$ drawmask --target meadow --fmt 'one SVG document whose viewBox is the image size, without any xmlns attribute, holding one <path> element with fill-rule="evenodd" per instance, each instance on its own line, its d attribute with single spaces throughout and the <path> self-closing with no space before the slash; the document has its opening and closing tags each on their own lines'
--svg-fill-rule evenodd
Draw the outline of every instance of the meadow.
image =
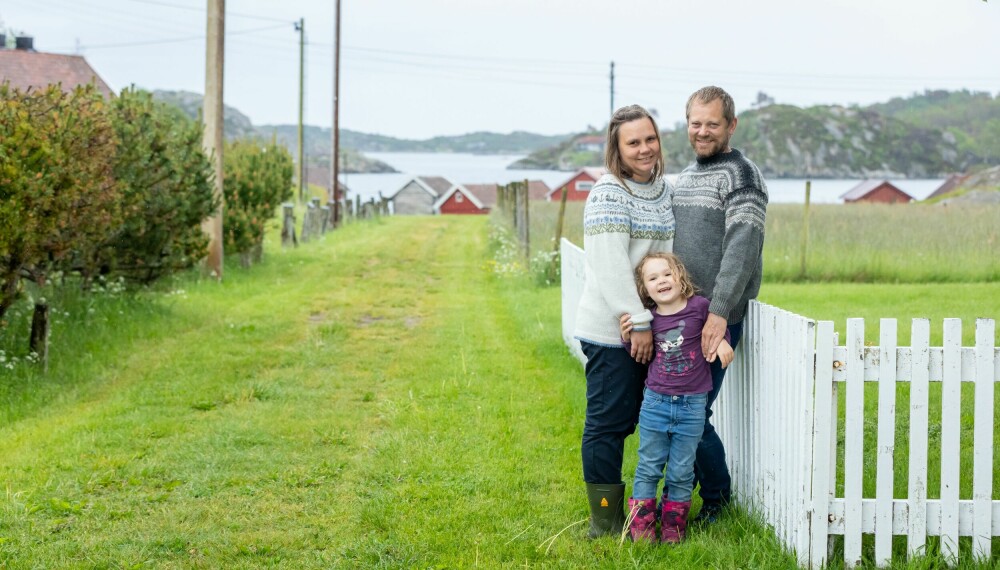
<svg viewBox="0 0 1000 570">
<path fill-rule="evenodd" d="M 1000 282 L 1000 205 L 946 206 L 916 203 L 903 205 L 858 204 L 847 205 L 823 204 L 810 206 L 808 252 L 805 275 L 801 271 L 804 206 L 800 204 L 773 204 L 768 206 L 764 255 L 764 279 L 775 282 L 826 281 L 865 283 L 937 283 Z M 559 203 L 532 202 L 530 215 L 532 247 L 536 251 L 551 251 L 559 208 Z M 582 222 L 583 202 L 569 202 L 566 209 L 563 236 L 579 246 L 583 243 Z"/>
<path fill-rule="evenodd" d="M 296 249 L 280 249 L 272 227 L 262 264 L 245 270 L 230 262 L 222 284 L 189 273 L 138 294 L 125 294 L 116 283 L 88 296 L 70 288 L 30 291 L 47 297 L 54 310 L 50 370 L 45 374 L 23 354 L 30 299 L 24 298 L 0 331 L 5 366 L 0 367 L 0 568 L 612 568 L 654 566 L 705 568 L 795 568 L 794 559 L 752 515 L 734 508 L 720 524 L 692 532 L 690 541 L 678 548 L 649 547 L 615 539 L 585 540 L 586 501 L 578 467 L 584 402 L 583 372 L 560 338 L 559 287 L 538 287 L 523 271 L 504 271 L 484 217 L 390 217 L 351 225 Z M 763 300 L 818 318 L 899 316 L 927 313 L 968 318 L 1000 313 L 1000 284 L 979 282 L 957 296 L 954 286 L 766 283 Z M 932 568 L 941 562 L 931 555 L 900 567 Z M 630 438 L 626 474 L 635 468 L 635 438 Z"/>
</svg>

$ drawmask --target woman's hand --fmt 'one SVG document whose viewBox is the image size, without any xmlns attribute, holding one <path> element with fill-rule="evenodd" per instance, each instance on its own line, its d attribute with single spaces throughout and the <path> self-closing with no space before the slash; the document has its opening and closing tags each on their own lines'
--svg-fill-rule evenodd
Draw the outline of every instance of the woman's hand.
<svg viewBox="0 0 1000 570">
<path fill-rule="evenodd" d="M 631 314 L 626 313 L 621 316 L 620 321 L 620 325 L 621 337 L 624 342 L 630 342 L 630 332 L 634 326 L 631 322 Z"/>
<path fill-rule="evenodd" d="M 631 348 L 630 356 L 641 364 L 648 364 L 652 358 L 653 352 L 653 335 L 651 330 L 637 331 L 632 330 L 630 334 Z"/>
</svg>

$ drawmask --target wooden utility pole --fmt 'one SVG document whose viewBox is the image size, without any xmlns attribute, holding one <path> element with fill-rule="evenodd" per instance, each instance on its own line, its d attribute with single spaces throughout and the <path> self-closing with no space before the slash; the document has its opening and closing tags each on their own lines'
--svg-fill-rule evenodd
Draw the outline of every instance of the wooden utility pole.
<svg viewBox="0 0 1000 570">
<path fill-rule="evenodd" d="M 299 96 L 298 119 L 298 171 L 299 203 L 305 202 L 305 182 L 304 177 L 305 171 L 304 148 L 304 49 L 305 44 L 304 18 L 300 18 L 299 22 L 295 24 L 295 29 L 300 33 L 300 43 Z"/>
<path fill-rule="evenodd" d="M 613 115 L 615 110 L 614 95 L 614 63 L 615 62 L 611 61 L 610 68 L 610 112 L 609 117 Z"/>
<path fill-rule="evenodd" d="M 223 105 L 224 29 L 225 0 L 207 0 L 206 84 L 203 105 L 203 119 L 204 123 L 203 148 L 214 162 L 215 171 L 214 194 L 219 204 L 217 212 L 202 223 L 202 228 L 209 237 L 208 253 L 204 261 L 204 269 L 221 282 L 223 274 L 223 219 L 224 205 L 223 182 L 223 160 L 224 138 Z"/>
<path fill-rule="evenodd" d="M 332 227 L 336 229 L 339 215 L 339 200 L 337 200 L 337 191 L 339 176 L 339 94 L 340 48 L 340 23 L 341 17 L 340 0 L 335 1 L 335 12 L 334 71 L 333 110 L 332 143 L 331 172 L 331 196 L 334 206 L 331 211 L 332 221 Z"/>
</svg>

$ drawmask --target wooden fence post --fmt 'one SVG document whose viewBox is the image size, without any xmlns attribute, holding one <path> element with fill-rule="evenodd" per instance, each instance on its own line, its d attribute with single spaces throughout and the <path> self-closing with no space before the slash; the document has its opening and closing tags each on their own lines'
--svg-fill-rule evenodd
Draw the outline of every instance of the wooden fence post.
<svg viewBox="0 0 1000 570">
<path fill-rule="evenodd" d="M 295 223 L 294 204 L 290 203 L 283 203 L 283 222 L 281 236 L 281 242 L 283 247 L 293 246 L 297 247 L 298 243 L 296 235 Z"/>
<path fill-rule="evenodd" d="M 319 226 L 319 234 L 322 235 L 334 229 L 334 225 L 332 217 L 333 213 L 333 209 L 330 204 L 325 206 L 321 206 L 319 210 L 320 212 L 317 222 Z"/>
<path fill-rule="evenodd" d="M 312 201 L 308 201 L 305 206 L 305 210 L 303 216 L 303 222 L 300 237 L 302 243 L 308 243 L 313 237 L 313 212 L 315 211 L 315 207 Z"/>
<path fill-rule="evenodd" d="M 556 232 L 554 237 L 552 257 L 547 275 L 550 281 L 555 282 L 560 264 L 560 244 L 562 235 L 566 205 L 567 197 L 567 187 L 565 186 L 561 189 L 560 207 L 556 227 Z"/>
<path fill-rule="evenodd" d="M 50 326 L 49 315 L 49 308 L 47 304 L 42 302 L 36 302 L 33 315 L 30 335 L 29 346 L 30 351 L 36 354 L 39 364 L 41 364 L 43 372 L 47 372 L 48 356 L 48 343 Z"/>
<path fill-rule="evenodd" d="M 801 248 L 801 258 L 799 275 L 801 280 L 806 277 L 807 269 L 807 261 L 809 234 L 809 215 L 810 205 L 811 181 L 807 179 L 805 189 L 805 198 L 803 224 Z"/>
<path fill-rule="evenodd" d="M 529 244 L 530 240 L 529 227 L 527 180 L 523 182 L 515 182 L 511 183 L 515 205 L 514 214 L 515 226 L 522 251 L 524 257 L 526 262 L 530 262 L 530 253 Z"/>
</svg>

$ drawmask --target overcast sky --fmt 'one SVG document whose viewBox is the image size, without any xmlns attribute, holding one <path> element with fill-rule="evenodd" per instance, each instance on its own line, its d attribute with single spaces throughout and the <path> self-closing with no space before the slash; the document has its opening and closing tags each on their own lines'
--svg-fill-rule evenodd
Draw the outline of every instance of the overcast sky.
<svg viewBox="0 0 1000 570">
<path fill-rule="evenodd" d="M 733 93 L 739 110 L 748 108 L 761 90 L 779 102 L 798 105 L 872 103 L 929 89 L 967 89 L 1000 93 L 1000 0 L 758 0 L 748 1 L 642 0 L 342 0 L 340 127 L 408 139 L 482 131 L 563 134 L 605 124 L 610 113 L 609 62 L 615 61 L 614 106 L 637 103 L 657 110 L 663 127 L 683 121 L 686 96 L 703 85 L 716 83 Z M 204 91 L 205 0 L 0 0 L 0 15 L 4 28 L 32 35 L 38 51 L 82 54 L 115 91 L 134 83 L 141 88 Z M 334 0 L 226 0 L 225 102 L 248 115 L 256 125 L 297 122 L 299 53 L 294 21 L 306 18 L 306 123 L 329 127 L 332 122 Z"/>
</svg>

